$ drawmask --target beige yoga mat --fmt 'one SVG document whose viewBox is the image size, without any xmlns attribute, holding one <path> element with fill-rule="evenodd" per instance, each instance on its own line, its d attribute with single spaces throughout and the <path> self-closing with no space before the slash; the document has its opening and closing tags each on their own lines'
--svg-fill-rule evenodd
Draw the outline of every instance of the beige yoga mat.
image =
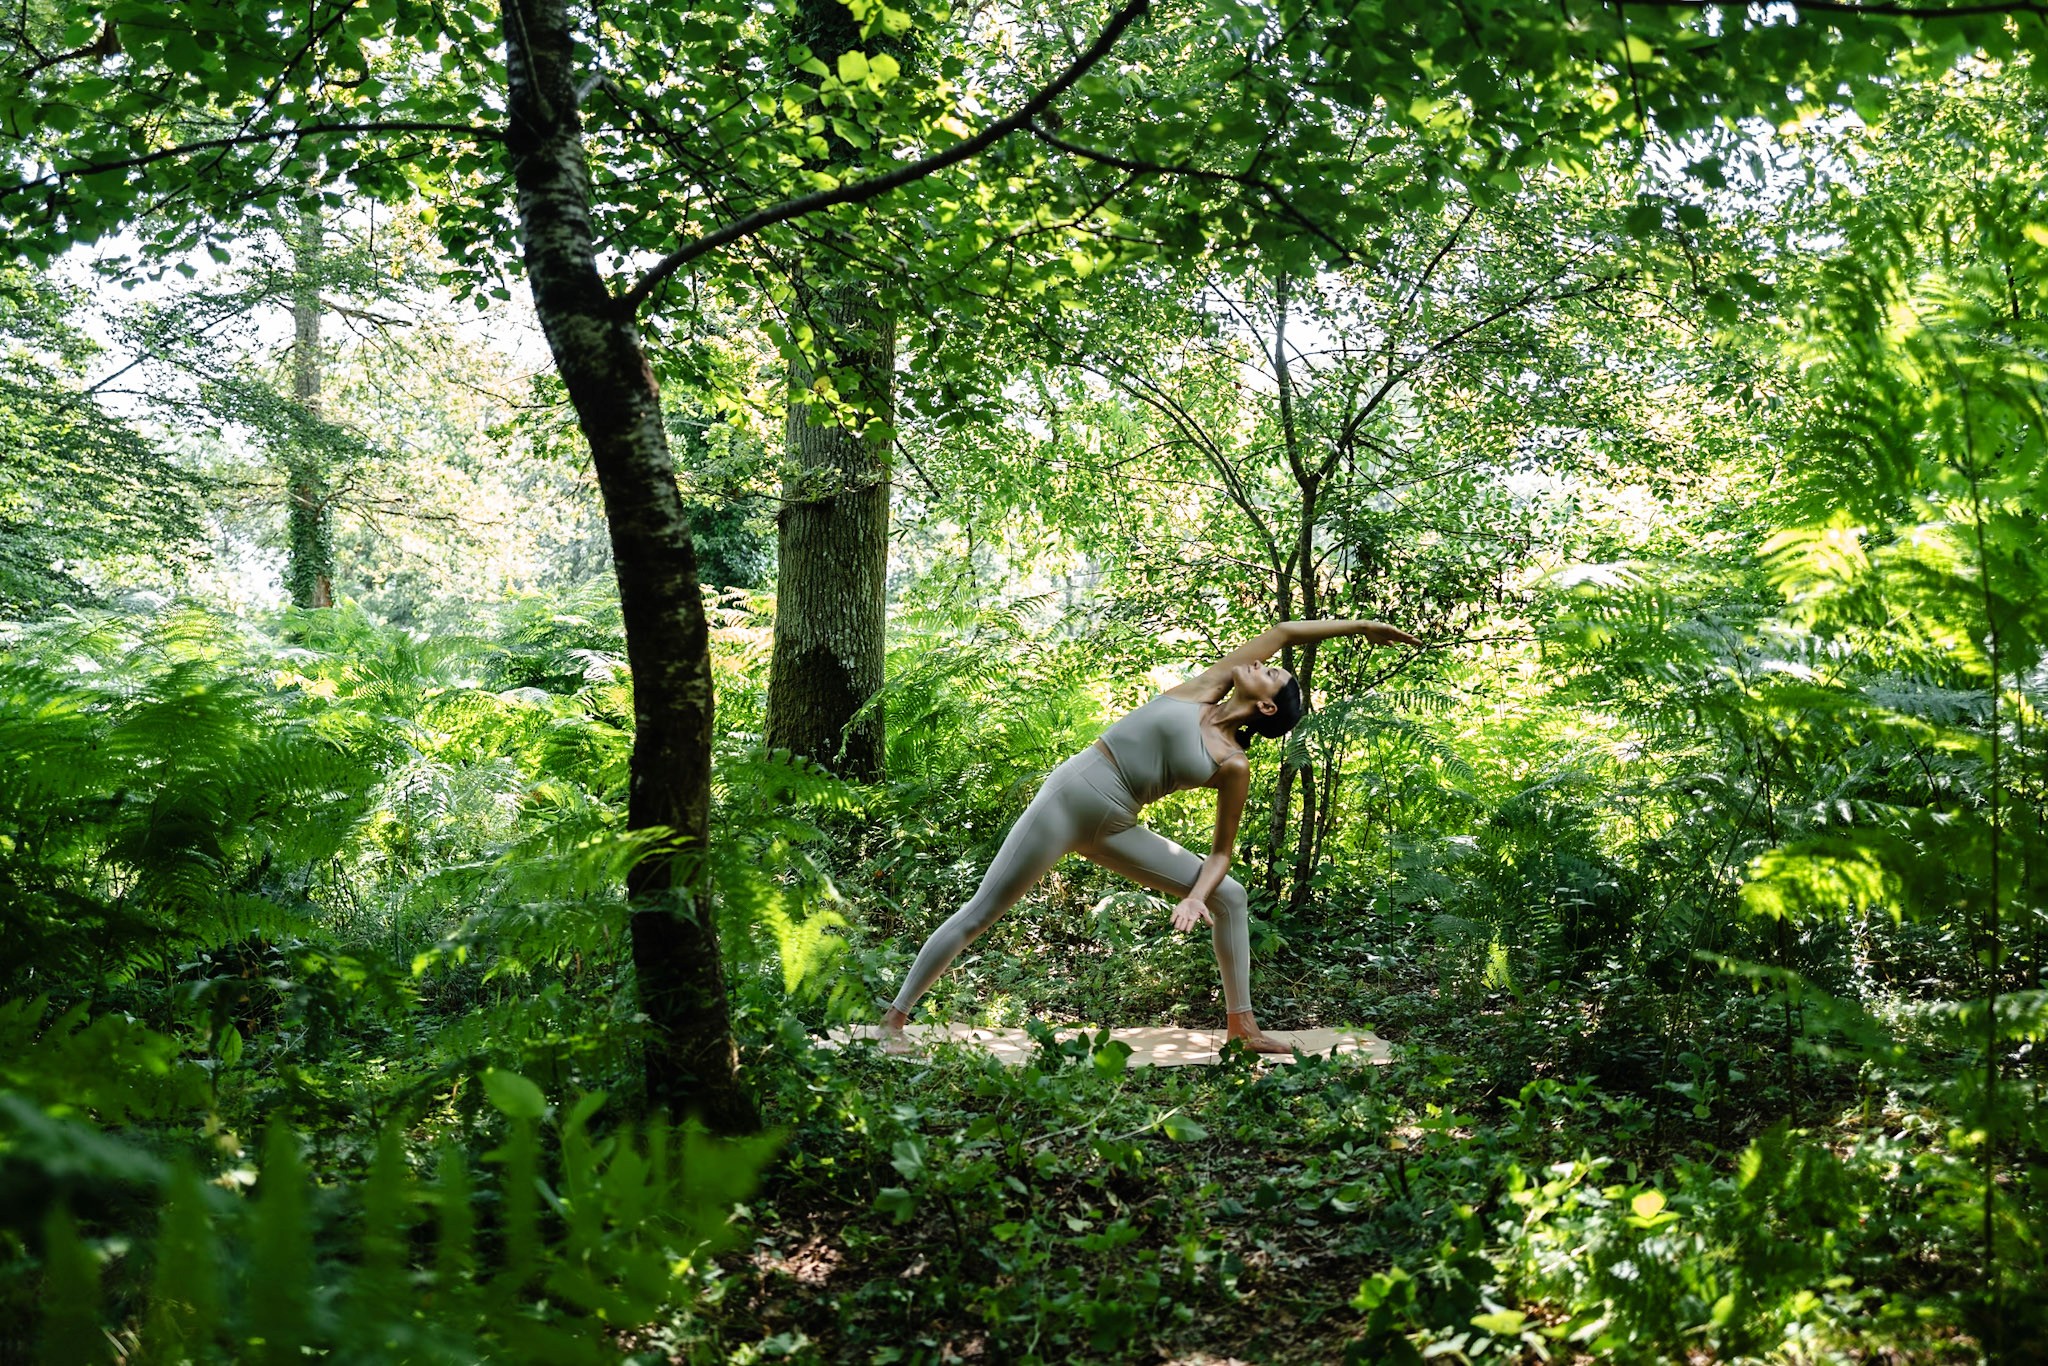
<svg viewBox="0 0 2048 1366">
<path fill-rule="evenodd" d="M 1164 1027 L 1112 1028 L 1111 1037 L 1131 1047 L 1130 1067 L 1202 1065 L 1216 1063 L 1228 1037 L 1223 1030 L 1204 1031 Z M 979 1049 L 1012 1066 L 1022 1065 L 1037 1053 L 1037 1045 L 1023 1028 L 972 1027 L 962 1024 L 907 1025 L 905 1035 L 921 1055 L 940 1043 Z M 1267 1029 L 1268 1037 L 1292 1045 L 1303 1054 L 1326 1055 L 1333 1051 L 1359 1055 L 1379 1065 L 1392 1062 L 1392 1046 L 1369 1031 L 1343 1031 L 1331 1029 L 1289 1030 Z M 880 1026 L 862 1025 L 829 1030 L 820 1044 L 835 1050 L 852 1043 L 879 1040 Z M 1062 1026 L 1054 1031 L 1063 1040 L 1087 1033 L 1091 1038 L 1100 1031 L 1079 1026 Z M 1293 1063 L 1294 1054 L 1255 1054 L 1261 1062 Z"/>
</svg>

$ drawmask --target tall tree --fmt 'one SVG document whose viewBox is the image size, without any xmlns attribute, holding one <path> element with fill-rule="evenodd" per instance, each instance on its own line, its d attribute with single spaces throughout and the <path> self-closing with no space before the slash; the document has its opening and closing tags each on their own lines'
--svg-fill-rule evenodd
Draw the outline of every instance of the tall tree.
<svg viewBox="0 0 2048 1366">
<path fill-rule="evenodd" d="M 333 605 L 333 518 L 324 460 L 317 444 L 301 443 L 286 455 L 287 559 L 285 582 L 295 607 L 324 609 Z M 322 418 L 321 289 L 324 227 L 322 210 L 316 199 L 301 204 L 297 231 L 293 238 L 293 398 L 305 417 L 316 423 Z"/>
<path fill-rule="evenodd" d="M 787 471 L 777 523 L 777 595 L 766 724 L 766 743 L 862 781 L 881 776 L 885 719 L 878 697 L 883 682 L 896 326 L 871 283 L 813 251 L 793 282 L 793 321 L 812 338 L 788 360 Z M 795 29 L 807 50 L 834 54 L 861 51 L 861 27 L 841 0 L 800 0 Z M 822 164 L 844 173 L 849 145 L 842 137 Z"/>
<path fill-rule="evenodd" d="M 179 566 L 197 559 L 201 540 L 201 482 L 120 414 L 103 407 L 89 376 L 101 350 L 82 324 L 84 296 L 18 266 L 0 264 L 0 451 L 0 613 L 43 611 L 61 602 L 91 602 L 120 574 L 136 546 L 148 546 L 157 563 Z"/>
<path fill-rule="evenodd" d="M 854 779 L 873 780 L 882 774 L 885 717 L 877 698 L 883 682 L 892 438 L 889 410 L 895 354 L 895 324 L 865 285 L 798 283 L 797 297 L 815 332 L 824 333 L 837 368 L 801 359 L 789 361 L 788 456 L 778 527 L 777 593 L 766 742 Z M 854 377 L 853 392 L 840 394 L 833 376 Z"/>
<path fill-rule="evenodd" d="M 579 110 L 574 15 L 565 0 L 506 0 L 502 32 L 507 54 L 507 149 L 534 305 L 592 454 L 607 514 L 634 686 L 635 727 L 628 808 L 631 829 L 673 831 L 674 846 L 635 865 L 628 877 L 632 950 L 642 1009 L 651 1024 L 646 1070 L 650 1095 L 700 1111 L 714 1127 L 730 1131 L 755 1127 L 754 1105 L 737 1078 L 723 968 L 702 862 L 708 821 L 713 697 L 705 616 L 688 517 L 679 493 L 656 385 L 631 312 L 620 309 L 600 273 Z"/>
</svg>

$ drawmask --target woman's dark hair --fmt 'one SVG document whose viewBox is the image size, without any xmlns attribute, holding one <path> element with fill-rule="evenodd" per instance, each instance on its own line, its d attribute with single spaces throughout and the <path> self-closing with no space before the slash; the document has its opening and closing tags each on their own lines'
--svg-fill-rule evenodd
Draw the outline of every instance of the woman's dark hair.
<svg viewBox="0 0 2048 1366">
<path fill-rule="evenodd" d="M 1247 718 L 1239 734 L 1240 748 L 1244 747 L 1251 734 L 1277 739 L 1291 731 L 1305 713 L 1299 681 L 1290 676 L 1287 682 L 1273 697 L 1277 709 L 1270 715 L 1256 712 Z"/>
</svg>

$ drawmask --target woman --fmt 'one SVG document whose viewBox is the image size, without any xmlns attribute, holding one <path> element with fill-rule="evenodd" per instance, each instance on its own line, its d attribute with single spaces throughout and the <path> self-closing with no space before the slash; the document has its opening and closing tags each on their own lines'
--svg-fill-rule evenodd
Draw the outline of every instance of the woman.
<svg viewBox="0 0 2048 1366">
<path fill-rule="evenodd" d="M 1057 768 L 1007 835 L 974 896 L 927 940 L 883 1021 L 884 1046 L 891 1052 L 908 1051 L 902 1031 L 915 1004 L 960 953 L 999 919 L 1064 855 L 1074 851 L 1153 890 L 1178 897 L 1170 922 L 1180 932 L 1208 923 L 1222 978 L 1229 1036 L 1254 1051 L 1285 1053 L 1290 1048 L 1260 1033 L 1250 1004 L 1247 896 L 1243 884 L 1227 876 L 1249 782 L 1245 747 L 1252 733 L 1278 739 L 1292 729 L 1304 711 L 1299 683 L 1283 669 L 1264 662 L 1284 648 L 1352 634 L 1380 643 L 1421 644 L 1417 637 L 1375 621 L 1326 620 L 1282 623 L 1223 656 L 1208 668 L 1117 721 L 1086 749 Z M 1137 822 L 1140 808 L 1171 792 L 1195 787 L 1217 790 L 1217 817 L 1210 855 L 1203 859 Z"/>
</svg>

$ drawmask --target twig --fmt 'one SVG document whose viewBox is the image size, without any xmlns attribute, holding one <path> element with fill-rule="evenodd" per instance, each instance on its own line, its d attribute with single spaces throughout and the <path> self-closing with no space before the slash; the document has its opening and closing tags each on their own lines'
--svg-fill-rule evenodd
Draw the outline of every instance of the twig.
<svg viewBox="0 0 2048 1366">
<path fill-rule="evenodd" d="M 1273 182 L 1252 172 L 1229 172 L 1175 163 L 1162 163 L 1124 156 L 1070 142 L 1033 123 L 1028 131 L 1048 145 L 1072 155 L 1137 174 L 1182 176 L 1231 183 L 1263 193 L 1289 218 L 1326 244 L 1346 263 L 1357 264 L 1357 258 L 1351 249 L 1298 209 Z"/>
</svg>

